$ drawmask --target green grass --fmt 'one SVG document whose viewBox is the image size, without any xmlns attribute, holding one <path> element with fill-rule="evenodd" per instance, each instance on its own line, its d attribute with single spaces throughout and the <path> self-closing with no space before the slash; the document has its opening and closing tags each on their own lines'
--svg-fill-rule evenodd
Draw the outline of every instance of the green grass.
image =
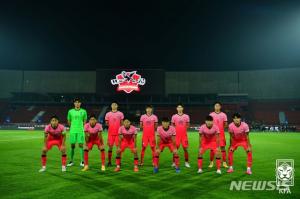
<svg viewBox="0 0 300 199">
<path fill-rule="evenodd" d="M 129 150 L 125 151 L 122 161 L 122 170 L 119 174 L 113 172 L 114 167 L 108 168 L 106 172 L 101 172 L 99 154 L 98 150 L 94 148 L 90 155 L 90 160 L 89 164 L 91 169 L 87 172 L 81 172 L 79 165 L 79 149 L 76 150 L 75 159 L 76 166 L 69 168 L 65 174 L 61 172 L 60 154 L 56 146 L 48 153 L 47 172 L 38 174 L 40 167 L 40 158 L 43 139 L 43 131 L 13 131 L 1 130 L 0 135 L 0 154 L 1 159 L 0 170 L 0 198 L 113 198 L 234 198 L 280 198 L 300 198 L 300 178 L 298 173 L 300 169 L 300 155 L 299 150 L 300 134 L 292 133 L 282 134 L 254 133 L 250 135 L 253 148 L 253 176 L 246 176 L 245 171 L 246 155 L 242 149 L 238 149 L 235 154 L 235 173 L 227 174 L 225 169 L 221 169 L 223 173 L 220 177 L 215 172 L 215 168 L 208 170 L 208 151 L 204 160 L 204 173 L 200 175 L 196 174 L 197 169 L 198 133 L 189 133 L 190 151 L 190 161 L 192 169 L 181 167 L 181 173 L 177 174 L 171 167 L 171 153 L 166 149 L 161 156 L 159 173 L 154 175 L 152 171 L 150 148 L 147 149 L 145 157 L 145 166 L 137 173 L 133 173 L 133 157 Z M 244 181 L 253 180 L 275 180 L 275 159 L 295 159 L 295 186 L 291 188 L 292 195 L 279 195 L 277 191 L 229 191 L 231 180 L 240 180 Z M 181 149 L 180 157 L 184 157 Z M 181 166 L 184 160 L 181 158 Z"/>
</svg>

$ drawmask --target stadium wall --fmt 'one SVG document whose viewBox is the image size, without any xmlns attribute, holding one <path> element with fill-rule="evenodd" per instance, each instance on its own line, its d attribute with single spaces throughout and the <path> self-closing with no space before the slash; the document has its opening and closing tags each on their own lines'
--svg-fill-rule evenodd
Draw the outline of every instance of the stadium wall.
<svg viewBox="0 0 300 199">
<path fill-rule="evenodd" d="M 300 84 L 300 68 L 290 68 L 288 69 L 259 70 L 249 71 L 234 71 L 212 72 L 166 72 L 166 94 L 197 94 L 220 93 L 248 93 L 250 98 L 257 99 L 300 99 L 300 93 L 298 88 Z"/>
<path fill-rule="evenodd" d="M 257 99 L 300 99 L 300 92 L 297 91 L 300 84 L 300 68 L 290 68 L 288 69 L 258 70 L 252 71 L 232 71 L 210 72 L 166 72 L 165 75 L 165 90 L 165 94 L 198 94 L 231 93 L 248 93 L 250 98 Z M 5 70 L 0 70 L 0 98 L 7 98 L 11 96 L 10 92 L 20 92 L 55 93 L 96 93 L 96 71 L 29 71 Z M 147 83 L 151 83 L 151 80 L 147 80 Z"/>
</svg>

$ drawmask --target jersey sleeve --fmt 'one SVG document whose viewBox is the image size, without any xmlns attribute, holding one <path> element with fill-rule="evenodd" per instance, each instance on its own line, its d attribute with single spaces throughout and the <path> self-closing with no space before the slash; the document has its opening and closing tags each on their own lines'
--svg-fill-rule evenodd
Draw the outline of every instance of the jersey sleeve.
<svg viewBox="0 0 300 199">
<path fill-rule="evenodd" d="M 88 132 L 88 124 L 85 124 L 84 127 L 84 132 Z"/>
<path fill-rule="evenodd" d="M 154 122 L 157 123 L 158 123 L 158 118 L 155 114 L 155 116 L 154 119 L 155 117 Z"/>
<path fill-rule="evenodd" d="M 188 115 L 187 114 L 186 119 L 187 121 L 185 122 L 190 123 L 190 116 Z"/>
<path fill-rule="evenodd" d="M 124 115 L 121 111 L 120 114 L 121 120 L 125 119 L 124 118 Z"/>
<path fill-rule="evenodd" d="M 106 113 L 105 117 L 105 121 L 108 121 L 109 119 L 109 113 L 110 112 Z"/>
<path fill-rule="evenodd" d="M 69 110 L 67 115 L 67 119 L 70 123 L 71 121 L 71 110 Z"/>
<path fill-rule="evenodd" d="M 122 127 L 123 126 L 119 127 L 118 134 L 121 135 L 122 133 Z"/>
<path fill-rule="evenodd" d="M 223 118 L 224 116 L 223 121 L 225 122 L 229 121 L 228 120 L 227 116 L 224 112 L 224 114 Z"/>
<path fill-rule="evenodd" d="M 175 121 L 175 115 L 173 115 L 171 119 L 171 123 L 173 123 L 174 125 Z"/>
<path fill-rule="evenodd" d="M 138 130 L 135 126 L 134 129 L 134 134 L 137 134 Z"/>
<path fill-rule="evenodd" d="M 144 116 L 143 114 L 140 118 L 140 122 L 143 122 Z"/>
<path fill-rule="evenodd" d="M 199 134 L 202 134 L 203 130 L 203 126 L 200 126 L 199 130 Z"/>
<path fill-rule="evenodd" d="M 176 136 L 176 131 L 174 127 L 172 129 L 172 136 Z"/>
<path fill-rule="evenodd" d="M 87 121 L 87 112 L 88 111 L 84 110 L 83 120 L 84 122 Z"/>
<path fill-rule="evenodd" d="M 229 125 L 228 127 L 228 131 L 229 133 L 233 133 L 232 125 Z"/>
<path fill-rule="evenodd" d="M 102 132 L 103 130 L 103 128 L 101 124 L 99 124 L 99 132 Z"/>
<path fill-rule="evenodd" d="M 49 131 L 49 125 L 46 125 L 44 131 L 44 133 L 48 133 Z"/>
<path fill-rule="evenodd" d="M 249 131 L 249 126 L 245 123 L 244 127 L 244 131 L 247 133 L 249 133 L 250 129 Z"/>
</svg>

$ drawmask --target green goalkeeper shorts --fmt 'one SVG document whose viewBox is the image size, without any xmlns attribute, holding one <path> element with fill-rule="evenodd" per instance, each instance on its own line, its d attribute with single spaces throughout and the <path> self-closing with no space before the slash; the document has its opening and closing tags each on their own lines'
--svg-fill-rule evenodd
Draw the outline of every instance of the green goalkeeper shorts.
<svg viewBox="0 0 300 199">
<path fill-rule="evenodd" d="M 85 137 L 83 133 L 70 133 L 70 144 L 74 144 L 78 143 L 79 144 L 84 144 L 85 140 Z"/>
</svg>

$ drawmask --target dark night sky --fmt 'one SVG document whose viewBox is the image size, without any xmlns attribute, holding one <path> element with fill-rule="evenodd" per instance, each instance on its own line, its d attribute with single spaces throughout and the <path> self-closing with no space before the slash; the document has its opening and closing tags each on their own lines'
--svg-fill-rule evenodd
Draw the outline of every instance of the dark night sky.
<svg viewBox="0 0 300 199">
<path fill-rule="evenodd" d="M 289 67 L 300 67 L 300 1 L 265 0 L 223 1 L 174 1 L 141 1 L 135 2 L 123 1 L 111 3 L 113 1 L 69 1 L 37 1 L 33 3 L 26 1 L 8 1 L 0 3 L 0 68 L 10 69 L 49 70 L 93 70 L 97 68 L 118 67 L 126 66 L 133 67 L 160 67 L 169 70 L 239 70 Z"/>
</svg>

